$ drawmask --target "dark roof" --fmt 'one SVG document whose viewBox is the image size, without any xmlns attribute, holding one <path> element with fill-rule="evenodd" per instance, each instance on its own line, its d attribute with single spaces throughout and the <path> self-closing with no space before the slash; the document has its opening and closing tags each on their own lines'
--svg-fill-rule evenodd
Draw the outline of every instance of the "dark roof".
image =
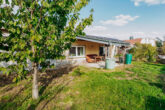
<svg viewBox="0 0 165 110">
<path fill-rule="evenodd" d="M 126 40 L 124 41 L 127 42 L 133 45 L 137 43 L 141 43 L 142 39 L 143 38 L 136 38 L 138 39 Z"/>
<path fill-rule="evenodd" d="M 105 44 L 110 45 L 114 44 L 113 45 L 127 46 L 131 45 L 127 42 L 120 40 L 112 38 L 97 36 L 87 35 L 85 36 L 81 36 L 75 37 L 80 40 L 84 40 L 94 42 Z"/>
</svg>

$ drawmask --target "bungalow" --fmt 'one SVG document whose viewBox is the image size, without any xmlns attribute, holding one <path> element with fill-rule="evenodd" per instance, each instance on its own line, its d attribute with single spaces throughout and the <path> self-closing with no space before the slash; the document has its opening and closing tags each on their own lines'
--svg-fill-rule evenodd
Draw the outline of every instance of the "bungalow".
<svg viewBox="0 0 165 110">
<path fill-rule="evenodd" d="M 69 60 L 74 60 L 78 62 L 78 63 L 82 62 L 86 62 L 86 61 L 90 63 L 93 62 L 97 62 L 99 60 L 103 60 L 107 57 L 109 58 L 113 58 L 118 52 L 121 47 L 129 47 L 130 44 L 124 41 L 112 38 L 96 36 L 86 35 L 88 36 L 80 36 L 76 37 L 77 41 L 73 43 L 71 49 L 65 52 L 66 59 Z"/>
<path fill-rule="evenodd" d="M 108 57 L 109 58 L 113 58 L 118 52 L 121 47 L 129 47 L 130 44 L 124 41 L 112 38 L 111 38 L 96 36 L 86 35 L 88 36 L 80 36 L 76 37 L 77 40 L 72 45 L 71 49 L 64 52 L 64 54 L 66 57 L 66 59 L 61 62 L 61 61 L 54 60 L 50 60 L 51 64 L 58 66 L 57 65 L 62 63 L 62 65 L 67 62 L 69 64 L 71 60 L 71 65 L 74 62 L 76 64 L 84 62 L 86 62 L 86 61 L 90 63 L 95 62 L 102 60 L 103 60 Z M 8 36 L 8 32 L 6 30 L 2 29 L 1 28 L 1 32 L 3 32 L 3 36 Z M 0 61 L 0 66 L 2 66 L 5 64 L 1 62 Z M 30 62 L 29 65 L 31 65 Z M 11 65 L 10 63 L 9 65 Z"/>
</svg>

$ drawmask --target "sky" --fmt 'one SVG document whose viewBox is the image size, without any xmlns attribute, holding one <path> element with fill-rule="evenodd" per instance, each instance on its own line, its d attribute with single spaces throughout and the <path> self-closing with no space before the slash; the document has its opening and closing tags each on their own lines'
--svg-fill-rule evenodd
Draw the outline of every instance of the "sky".
<svg viewBox="0 0 165 110">
<path fill-rule="evenodd" d="M 110 37 L 124 40 L 125 39 L 129 39 L 130 36 L 134 36 L 134 38 L 144 38 L 149 37 L 154 38 L 158 37 L 163 38 L 164 35 L 165 37 L 165 0 L 91 0 L 89 4 L 84 8 L 82 9 L 81 14 L 81 18 L 83 18 L 88 17 L 92 8 L 94 9 L 94 14 L 93 12 L 94 20 L 91 26 L 86 28 L 85 31 L 87 35 L 94 35 L 106 37 Z"/>
</svg>

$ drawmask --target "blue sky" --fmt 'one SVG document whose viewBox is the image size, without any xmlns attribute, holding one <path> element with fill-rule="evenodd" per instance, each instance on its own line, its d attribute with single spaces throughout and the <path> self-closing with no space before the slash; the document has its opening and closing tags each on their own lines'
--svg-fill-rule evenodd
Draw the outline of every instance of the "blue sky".
<svg viewBox="0 0 165 110">
<path fill-rule="evenodd" d="M 85 32 L 91 35 L 95 35 L 111 37 L 122 39 L 128 39 L 130 35 L 131 36 L 138 37 L 150 37 L 154 38 L 157 37 L 161 37 L 165 35 L 165 0 L 91 0 L 91 1 L 88 6 L 84 8 L 81 12 L 81 17 L 83 18 L 88 16 L 89 14 L 90 9 L 93 8 L 94 10 L 94 21 L 92 25 L 92 26 L 86 28 Z"/>
</svg>

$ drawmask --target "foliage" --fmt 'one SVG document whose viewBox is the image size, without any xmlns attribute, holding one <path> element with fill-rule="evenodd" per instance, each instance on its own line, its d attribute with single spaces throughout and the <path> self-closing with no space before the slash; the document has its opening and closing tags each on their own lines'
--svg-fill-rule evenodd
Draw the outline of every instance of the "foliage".
<svg viewBox="0 0 165 110">
<path fill-rule="evenodd" d="M 15 72 L 18 76 L 16 80 L 20 80 L 26 78 L 27 73 L 28 73 L 27 69 L 28 65 L 27 60 L 31 60 L 34 73 L 37 73 L 38 66 L 41 66 L 43 71 L 50 65 L 45 61 L 48 59 L 59 59 L 64 57 L 63 52 L 71 47 L 71 43 L 75 41 L 75 37 L 80 35 L 84 35 L 83 30 L 87 27 L 85 26 L 91 25 L 93 19 L 92 14 L 87 18 L 81 20 L 79 16 L 80 14 L 80 10 L 87 5 L 90 0 L 12 0 L 12 2 L 8 1 L 9 0 L 0 0 L 0 4 L 2 4 L 6 1 L 6 5 L 0 6 L 0 42 L 2 46 L 2 49 L 8 46 L 8 53 L 0 53 L 0 57 L 2 61 L 12 61 L 17 63 L 17 65 L 11 66 L 7 68 L 1 68 L 1 72 L 2 71 L 9 74 Z M 8 31 L 9 35 L 8 37 L 3 37 L 1 29 L 3 28 Z M 19 8 L 16 10 L 14 9 Z"/>
<path fill-rule="evenodd" d="M 161 78 L 165 77 L 164 73 L 165 69 L 164 65 L 158 64 L 139 62 L 133 62 L 132 67 L 122 68 L 121 67 L 112 72 L 108 70 L 97 69 L 93 68 L 79 67 L 78 71 L 85 73 L 79 76 L 75 76 L 71 73 L 63 76 L 58 79 L 54 78 L 41 95 L 40 100 L 33 101 L 31 97 L 31 87 L 29 82 L 24 81 L 25 84 L 21 82 L 17 86 L 13 86 L 13 84 L 7 85 L 4 87 L 0 87 L 0 109 L 15 109 L 22 110 L 31 109 L 29 110 L 37 109 L 41 109 L 45 110 L 47 109 L 54 110 L 52 109 L 59 110 L 64 109 L 78 110 L 82 109 L 83 110 L 95 110 L 99 109 L 104 110 L 137 110 L 164 110 L 165 104 L 165 95 L 163 91 L 163 83 Z M 25 86 L 23 90 L 19 92 L 21 85 Z M 15 89 L 19 90 L 17 92 L 13 91 Z M 5 89 L 6 87 L 12 89 Z M 46 104 L 46 106 L 42 106 Z"/>
<path fill-rule="evenodd" d="M 116 58 L 123 56 L 121 53 L 117 53 L 119 54 L 115 55 Z"/>
<path fill-rule="evenodd" d="M 146 60 L 150 62 L 152 62 L 156 61 L 157 49 L 158 48 L 154 47 L 150 44 L 136 44 L 135 47 L 130 50 L 130 53 L 134 54 L 133 55 L 134 60 Z"/>
<path fill-rule="evenodd" d="M 162 47 L 162 41 L 156 41 L 156 46 L 158 47 Z"/>
<path fill-rule="evenodd" d="M 165 54 L 165 42 L 162 47 L 162 50 L 164 56 Z"/>
<path fill-rule="evenodd" d="M 157 37 L 156 46 L 157 46 L 157 50 L 159 55 L 165 54 L 164 47 L 163 48 L 164 44 L 164 40 L 161 39 Z"/>
<path fill-rule="evenodd" d="M 159 49 L 160 46 L 161 48 L 163 44 L 163 40 L 161 38 L 157 37 L 156 40 L 156 45 Z"/>
</svg>

